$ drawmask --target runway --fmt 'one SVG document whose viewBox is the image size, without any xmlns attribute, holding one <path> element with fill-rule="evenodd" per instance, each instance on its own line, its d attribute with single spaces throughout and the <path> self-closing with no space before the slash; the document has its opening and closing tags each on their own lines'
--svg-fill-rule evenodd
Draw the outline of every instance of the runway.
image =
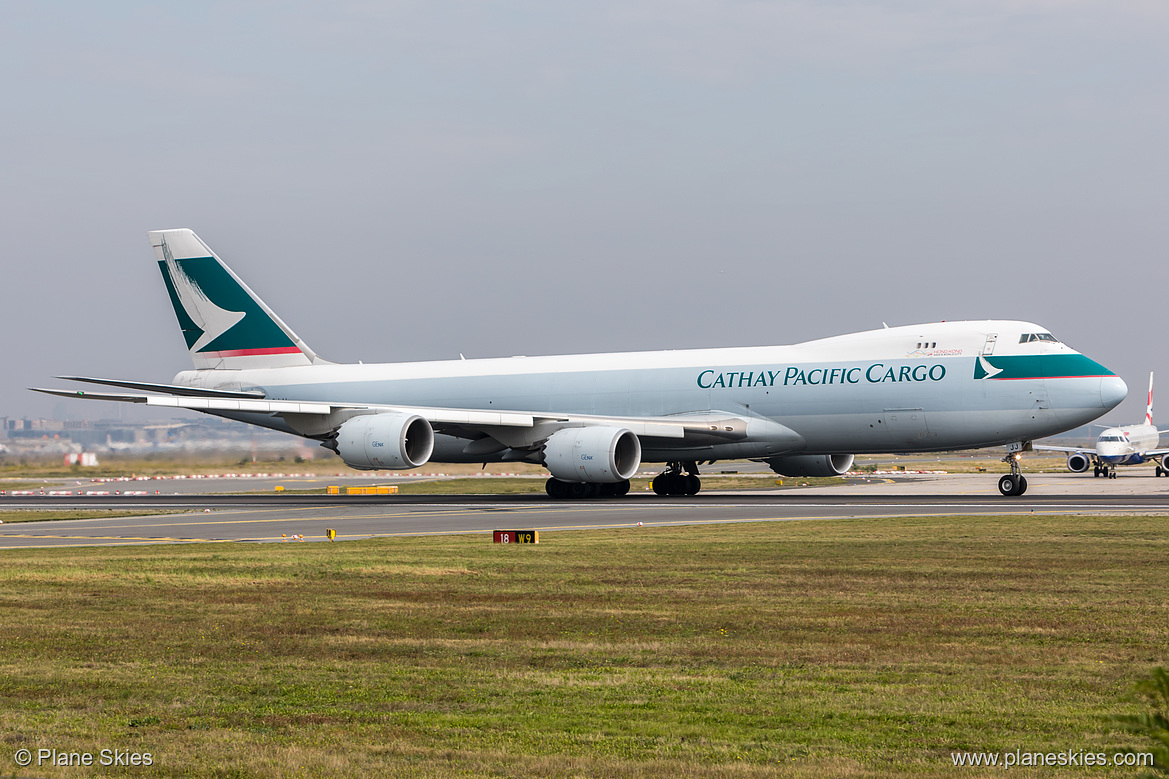
<svg viewBox="0 0 1169 779">
<path fill-rule="evenodd" d="M 1013 499 L 998 496 L 994 474 L 899 479 L 830 488 L 740 493 L 707 493 L 691 498 L 663 498 L 646 493 L 592 501 L 552 501 L 541 495 L 497 496 L 338 496 L 285 494 L 104 496 L 6 496 L 0 499 L 0 511 L 23 509 L 102 509 L 176 513 L 93 519 L 7 523 L 0 526 L 0 549 L 70 546 L 215 542 L 280 542 L 302 536 L 305 541 L 323 541 L 329 528 L 335 529 L 337 541 L 378 537 L 489 532 L 496 529 L 534 529 L 546 533 L 574 530 L 695 524 L 822 520 L 900 516 L 1072 514 L 1169 514 L 1169 481 L 1136 476 L 1109 481 L 1059 474 L 1029 476 L 1029 494 Z"/>
</svg>

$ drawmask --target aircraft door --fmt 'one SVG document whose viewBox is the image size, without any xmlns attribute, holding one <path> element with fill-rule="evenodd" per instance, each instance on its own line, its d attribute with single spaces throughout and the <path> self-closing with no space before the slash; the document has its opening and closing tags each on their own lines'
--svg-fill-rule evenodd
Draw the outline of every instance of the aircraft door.
<svg viewBox="0 0 1169 779">
<path fill-rule="evenodd" d="M 1033 386 L 1027 391 L 1033 402 L 1031 406 L 1032 410 L 1031 419 L 1041 419 L 1047 416 L 1048 411 L 1050 404 L 1046 383 L 1041 380 L 1029 383 Z"/>
<path fill-rule="evenodd" d="M 997 343 L 997 332 L 988 334 L 982 351 L 982 355 L 986 356 L 993 355 L 995 347 Z"/>
</svg>

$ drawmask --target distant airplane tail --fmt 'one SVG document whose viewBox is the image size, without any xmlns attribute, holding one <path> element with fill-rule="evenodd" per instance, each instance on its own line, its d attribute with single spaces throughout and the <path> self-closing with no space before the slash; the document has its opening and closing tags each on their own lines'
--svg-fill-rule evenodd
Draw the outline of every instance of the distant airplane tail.
<svg viewBox="0 0 1169 779">
<path fill-rule="evenodd" d="M 183 228 L 148 232 L 149 237 L 173 306 L 196 369 L 238 369 L 300 366 L 323 362 L 192 230 Z"/>
<path fill-rule="evenodd" d="M 1148 425 L 1152 425 L 1153 391 L 1153 380 L 1154 374 L 1150 371 L 1150 377 L 1146 411 L 1145 424 Z"/>
</svg>

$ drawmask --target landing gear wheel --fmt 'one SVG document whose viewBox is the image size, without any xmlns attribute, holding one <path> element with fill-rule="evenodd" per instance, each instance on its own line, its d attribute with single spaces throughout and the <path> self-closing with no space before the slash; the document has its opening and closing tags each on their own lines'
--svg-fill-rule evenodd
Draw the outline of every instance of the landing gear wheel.
<svg viewBox="0 0 1169 779">
<path fill-rule="evenodd" d="M 599 497 L 620 497 L 626 495 L 630 488 L 630 483 L 628 479 L 620 482 L 606 483 L 599 484 Z"/>
<path fill-rule="evenodd" d="M 701 488 L 697 463 L 689 460 L 689 462 L 673 462 L 667 464 L 667 470 L 655 477 L 651 483 L 651 488 L 659 496 L 692 496 L 698 493 Z"/>
<path fill-rule="evenodd" d="M 549 497 L 559 500 L 568 498 L 570 485 L 569 483 L 553 478 L 549 478 L 546 483 L 545 488 Z"/>
<path fill-rule="evenodd" d="M 1001 477 L 998 486 L 1001 494 L 1005 496 L 1020 496 L 1027 490 L 1027 479 L 1021 475 L 1009 474 Z"/>
<path fill-rule="evenodd" d="M 657 495 L 664 496 L 673 496 L 685 494 L 685 481 L 686 477 L 684 474 L 667 472 L 658 475 L 653 480 L 651 484 L 651 488 Z"/>
<path fill-rule="evenodd" d="M 586 499 L 594 497 L 597 493 L 596 485 L 589 483 L 571 483 L 569 486 L 568 494 L 571 499 Z"/>
<path fill-rule="evenodd" d="M 1101 474 L 1101 469 L 1097 466 L 1093 468 L 1093 474 L 1094 478 L 1099 477 Z"/>
<path fill-rule="evenodd" d="M 1019 461 L 1023 453 L 1031 450 L 1031 443 L 1025 441 L 1010 445 L 1007 455 L 1001 460 L 1010 467 L 1010 473 L 1000 478 L 998 486 L 1001 494 L 1005 496 L 1021 496 L 1027 490 L 1027 480 L 1022 474 Z"/>
</svg>

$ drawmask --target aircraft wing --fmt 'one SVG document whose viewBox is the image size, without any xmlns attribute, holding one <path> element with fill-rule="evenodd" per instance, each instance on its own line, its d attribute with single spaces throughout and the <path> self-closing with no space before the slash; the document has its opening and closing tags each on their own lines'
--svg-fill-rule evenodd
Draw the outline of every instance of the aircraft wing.
<svg viewBox="0 0 1169 779">
<path fill-rule="evenodd" d="M 1076 453 L 1095 453 L 1095 447 L 1070 447 L 1046 445 L 1032 444 L 1032 450 L 1053 451 Z"/>
<path fill-rule="evenodd" d="M 801 448 L 802 440 L 793 431 L 773 421 L 715 411 L 696 412 L 654 417 L 615 417 L 579 414 L 551 414 L 547 412 L 491 411 L 473 409 L 267 399 L 250 393 L 119 381 L 89 379 L 92 383 L 155 388 L 163 391 L 182 390 L 183 394 L 129 394 L 43 388 L 29 388 L 34 391 L 62 397 L 134 403 L 158 407 L 189 409 L 208 413 L 225 412 L 267 414 L 280 417 L 301 434 L 315 437 L 332 430 L 353 416 L 372 413 L 398 413 L 422 416 L 436 431 L 471 439 L 486 434 L 506 441 L 508 446 L 529 446 L 561 428 L 606 425 L 627 428 L 637 436 L 661 439 L 685 439 L 694 444 L 745 440 L 749 423 L 752 427 L 752 435 L 791 442 L 793 450 Z"/>
</svg>

